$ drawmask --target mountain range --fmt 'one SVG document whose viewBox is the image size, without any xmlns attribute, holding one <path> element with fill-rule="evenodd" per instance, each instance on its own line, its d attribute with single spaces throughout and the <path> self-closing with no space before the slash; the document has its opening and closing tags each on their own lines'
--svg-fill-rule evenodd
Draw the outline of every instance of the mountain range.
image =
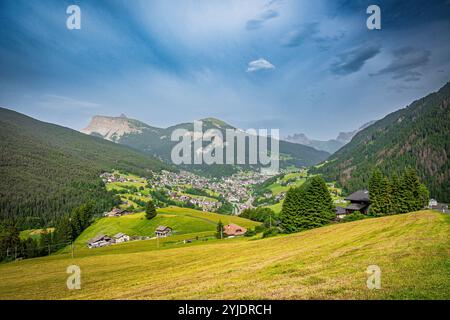
<svg viewBox="0 0 450 320">
<path fill-rule="evenodd" d="M 364 129 L 374 123 L 376 121 L 372 121 L 365 124 L 359 128 L 353 131 L 347 132 L 340 132 L 336 138 L 324 141 L 325 140 L 319 140 L 311 139 L 303 133 L 296 133 L 292 135 L 287 136 L 285 140 L 291 142 L 300 144 L 312 147 L 318 150 L 325 151 L 332 154 L 351 141 L 354 136 L 360 131 Z"/>
<path fill-rule="evenodd" d="M 170 163 L 171 161 L 171 151 L 178 141 L 171 141 L 171 135 L 174 130 L 179 129 L 186 129 L 193 135 L 193 123 L 182 123 L 166 128 L 160 128 L 149 125 L 138 120 L 127 118 L 124 114 L 118 117 L 100 116 L 98 115 L 93 117 L 91 121 L 87 127 L 80 132 L 99 137 L 135 148 Z M 317 150 L 311 147 L 281 140 L 279 141 L 280 161 L 280 167 L 285 168 L 291 166 L 309 166 L 314 165 L 328 158 L 329 154 L 328 152 Z M 248 152 L 246 152 L 246 161 L 247 165 L 183 165 L 180 167 L 199 173 L 217 177 L 231 174 L 237 171 L 239 167 L 250 169 L 260 169 L 261 165 L 248 165 Z M 222 133 L 224 146 L 225 154 L 227 142 L 226 139 L 226 129 L 232 129 L 239 130 L 221 120 L 214 118 L 201 119 L 203 126 L 203 131 L 211 129 L 217 129 Z M 270 151 L 270 142 L 267 147 Z"/>
<path fill-rule="evenodd" d="M 438 91 L 415 101 L 407 107 L 390 114 L 357 133 L 350 142 L 335 153 L 326 161 L 312 170 L 312 172 L 322 174 L 330 181 L 338 181 L 346 190 L 350 192 L 367 186 L 372 170 L 376 167 L 388 175 L 399 174 L 408 167 L 414 168 L 418 173 L 421 179 L 427 186 L 431 193 L 431 196 L 443 202 L 450 202 L 450 114 L 449 110 L 450 94 L 450 81 Z"/>
</svg>

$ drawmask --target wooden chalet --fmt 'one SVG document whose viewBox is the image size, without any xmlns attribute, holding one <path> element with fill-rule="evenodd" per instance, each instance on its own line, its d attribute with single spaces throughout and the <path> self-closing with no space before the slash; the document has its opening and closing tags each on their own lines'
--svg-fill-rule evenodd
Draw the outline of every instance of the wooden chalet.
<svg viewBox="0 0 450 320">
<path fill-rule="evenodd" d="M 369 194 L 368 190 L 359 190 L 346 197 L 345 200 L 350 201 L 350 204 L 346 207 L 344 208 L 346 212 L 346 214 L 351 214 L 355 212 L 356 211 L 358 211 L 363 214 L 367 214 L 370 204 Z"/>
<path fill-rule="evenodd" d="M 172 233 L 172 228 L 171 228 L 167 226 L 158 226 L 158 227 L 155 231 L 156 237 L 160 238 L 161 237 L 167 237 L 171 235 Z"/>
</svg>

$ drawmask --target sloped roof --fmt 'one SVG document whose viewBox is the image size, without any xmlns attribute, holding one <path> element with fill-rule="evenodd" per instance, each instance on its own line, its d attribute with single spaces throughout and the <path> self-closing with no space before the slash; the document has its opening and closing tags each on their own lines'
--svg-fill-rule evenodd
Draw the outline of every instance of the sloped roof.
<svg viewBox="0 0 450 320">
<path fill-rule="evenodd" d="M 361 201 L 368 202 L 370 201 L 369 196 L 369 192 L 366 190 L 359 190 L 346 197 L 345 200 L 350 201 Z"/>
<path fill-rule="evenodd" d="M 98 235 L 95 237 L 89 240 L 88 243 L 94 243 L 99 241 L 108 236 L 104 235 L 106 234 L 102 234 Z"/>
<path fill-rule="evenodd" d="M 157 231 L 162 232 L 168 230 L 166 229 L 172 230 L 170 227 L 166 226 L 158 226 L 156 230 L 154 231 Z"/>
<path fill-rule="evenodd" d="M 361 204 L 353 203 L 351 204 L 344 209 L 351 210 L 360 210 L 368 206 L 367 204 Z"/>
<path fill-rule="evenodd" d="M 224 233 L 227 235 L 242 235 L 246 233 L 247 229 L 243 227 L 239 226 L 235 224 L 229 224 L 225 226 L 224 227 Z"/>
<path fill-rule="evenodd" d="M 335 213 L 338 215 L 342 214 L 346 214 L 346 212 L 345 208 L 338 206 L 336 206 L 335 209 Z"/>
<path fill-rule="evenodd" d="M 127 236 L 123 233 L 116 233 L 118 234 L 114 235 L 114 238 L 119 238 L 125 236 Z"/>
</svg>

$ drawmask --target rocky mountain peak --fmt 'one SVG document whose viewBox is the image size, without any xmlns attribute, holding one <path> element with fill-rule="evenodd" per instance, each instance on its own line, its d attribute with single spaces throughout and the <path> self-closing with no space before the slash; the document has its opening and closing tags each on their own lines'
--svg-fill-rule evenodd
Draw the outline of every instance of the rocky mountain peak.
<svg viewBox="0 0 450 320">
<path fill-rule="evenodd" d="M 113 117 L 97 115 L 93 117 L 91 121 L 87 127 L 81 130 L 81 132 L 87 134 L 100 136 L 105 139 L 116 142 L 120 139 L 123 135 L 131 133 L 142 133 L 142 128 L 136 125 L 136 122 L 129 119 L 123 113 L 118 117 Z"/>
</svg>

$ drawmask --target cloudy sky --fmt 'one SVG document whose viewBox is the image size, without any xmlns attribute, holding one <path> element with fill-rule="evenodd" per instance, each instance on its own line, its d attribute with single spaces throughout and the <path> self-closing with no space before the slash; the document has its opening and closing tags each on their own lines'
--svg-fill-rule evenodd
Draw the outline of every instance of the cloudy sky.
<svg viewBox="0 0 450 320">
<path fill-rule="evenodd" d="M 1 0 L 0 5 L 0 105 L 40 119 L 77 129 L 84 128 L 94 114 L 117 115 L 122 114 L 161 127 L 211 116 L 219 118 L 241 128 L 279 128 L 282 136 L 302 132 L 314 138 L 326 139 L 335 137 L 339 131 L 353 130 L 364 123 L 406 106 L 415 99 L 436 90 L 450 80 L 450 0 L 436 1 L 390 1 L 336 0 L 332 1 L 268 0 L 153 0 L 55 1 Z M 68 30 L 66 26 L 66 9 L 71 3 L 81 7 L 81 30 Z M 366 26 L 367 8 L 372 3 L 381 7 L 382 30 L 369 30 Z"/>
</svg>

